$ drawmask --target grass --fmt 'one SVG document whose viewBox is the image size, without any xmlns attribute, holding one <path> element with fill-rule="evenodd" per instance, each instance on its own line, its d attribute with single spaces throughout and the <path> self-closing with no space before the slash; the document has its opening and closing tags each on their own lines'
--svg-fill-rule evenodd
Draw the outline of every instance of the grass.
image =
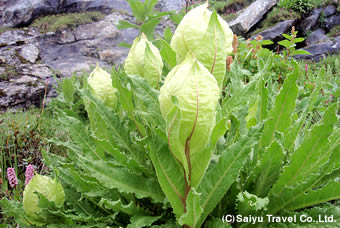
<svg viewBox="0 0 340 228">
<path fill-rule="evenodd" d="M 8 27 L 0 27 L 0 34 L 1 34 L 8 31 L 15 30 L 14 28 Z"/>
<path fill-rule="evenodd" d="M 105 17 L 105 15 L 99 12 L 92 12 L 76 13 L 64 14 L 47 16 L 36 19 L 31 25 L 31 27 L 35 27 L 39 29 L 41 33 L 54 32 L 65 29 L 75 27 L 79 25 L 86 24 L 94 22 L 101 20 Z"/>
<path fill-rule="evenodd" d="M 331 102 L 338 102 L 340 98 L 340 53 L 336 54 L 330 55 L 323 59 L 318 62 L 314 62 L 309 60 L 299 61 L 300 68 L 301 72 L 305 72 L 303 77 L 299 78 L 298 82 L 301 87 L 303 87 L 303 93 L 306 94 L 311 93 L 316 86 L 321 86 L 320 94 L 322 103 L 326 105 Z"/>
<path fill-rule="evenodd" d="M 41 152 L 43 150 L 62 155 L 65 153 L 64 148 L 49 144 L 48 139 L 55 137 L 65 139 L 67 139 L 67 136 L 59 126 L 58 122 L 51 113 L 45 111 L 43 115 L 40 109 L 33 108 L 26 111 L 18 111 L 14 112 L 10 111 L 0 114 L 0 182 L 4 182 L 0 186 L 0 200 L 2 197 L 15 198 L 21 196 L 24 186 L 24 173 L 28 164 L 32 164 L 34 166 L 37 173 L 47 173 L 48 170 L 43 163 Z M 14 190 L 7 184 L 7 175 L 6 170 L 11 167 L 15 169 L 18 179 L 18 185 Z"/>
<path fill-rule="evenodd" d="M 326 34 L 330 37 L 335 37 L 340 36 L 340 25 L 338 25 L 334 27 L 329 31 L 330 32 Z"/>
</svg>

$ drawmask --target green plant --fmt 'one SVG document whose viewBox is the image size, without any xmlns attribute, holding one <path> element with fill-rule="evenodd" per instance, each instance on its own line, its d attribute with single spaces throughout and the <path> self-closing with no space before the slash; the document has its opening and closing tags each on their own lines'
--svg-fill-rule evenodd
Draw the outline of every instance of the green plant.
<svg viewBox="0 0 340 228">
<path fill-rule="evenodd" d="M 283 51 L 283 54 L 286 59 L 289 57 L 296 55 L 309 55 L 311 54 L 306 51 L 302 50 L 297 50 L 295 49 L 296 43 L 299 43 L 304 41 L 304 38 L 297 38 L 297 32 L 294 27 L 292 27 L 291 34 L 291 35 L 286 34 L 282 34 L 283 37 L 287 39 L 278 42 L 278 44 L 286 48 L 287 49 Z"/>
<path fill-rule="evenodd" d="M 334 26 L 329 32 L 329 33 L 326 34 L 330 37 L 336 37 L 340 36 L 340 25 L 336 25 L 338 26 Z"/>
<path fill-rule="evenodd" d="M 100 68 L 98 64 L 97 64 L 96 68 L 92 71 L 89 77 L 88 82 L 95 96 L 102 100 L 106 105 L 114 109 L 116 107 L 117 101 L 116 90 L 112 89 L 112 84 L 111 75 L 101 68 Z M 68 99 L 72 102 L 73 102 L 73 98 Z M 72 85 L 75 82 L 71 82 Z M 67 89 L 64 91 L 68 91 Z"/>
<path fill-rule="evenodd" d="M 135 39 L 127 57 L 124 64 L 124 68 L 125 72 L 129 75 L 138 75 L 144 78 L 155 88 L 159 88 L 159 84 L 161 77 L 162 72 L 163 64 L 162 58 L 158 49 L 148 40 L 146 36 L 142 33 L 137 39 Z"/>
<path fill-rule="evenodd" d="M 279 7 L 291 9 L 300 13 L 302 13 L 304 14 L 308 12 L 312 9 L 320 4 L 321 3 L 317 0 L 280 0 L 279 4 L 278 5 Z"/>
<path fill-rule="evenodd" d="M 131 8 L 132 12 L 136 19 L 136 23 L 131 23 L 127 21 L 121 20 L 117 26 L 118 29 L 136 28 L 141 32 L 139 33 L 144 33 L 148 38 L 151 42 L 154 38 L 154 31 L 156 26 L 160 23 L 160 19 L 164 16 L 169 14 L 169 12 L 155 12 L 154 9 L 155 5 L 157 4 L 158 0 L 146 0 L 144 3 L 138 0 L 128 0 L 128 2 Z M 125 43 L 120 44 L 123 46 L 130 47 L 130 45 Z"/>
<path fill-rule="evenodd" d="M 48 16 L 36 19 L 30 26 L 35 27 L 39 29 L 41 33 L 54 32 L 65 29 L 75 27 L 79 25 L 86 24 L 101 20 L 105 17 L 105 15 L 99 12 L 98 12 L 92 11 L 94 12 L 74 13 Z"/>
<path fill-rule="evenodd" d="M 42 210 L 39 207 L 39 198 L 42 194 L 48 200 L 55 203 L 56 206 L 61 207 L 64 203 L 64 198 L 65 198 L 63 189 L 61 184 L 56 181 L 46 176 L 42 176 L 37 173 L 30 181 L 26 186 L 23 195 L 23 208 L 27 216 L 25 219 L 29 221 L 30 224 L 34 224 L 40 226 L 46 224 L 47 222 L 44 215 L 41 215 Z"/>
<path fill-rule="evenodd" d="M 169 42 L 175 37 L 168 33 L 157 42 L 161 47 L 160 53 L 169 72 L 162 77 L 160 90 L 154 88 L 141 75 L 129 75 L 120 68 L 112 70 L 112 90 L 117 90 L 117 108 L 113 110 L 94 94 L 87 83 L 87 77 L 82 78 L 78 84 L 76 79 L 66 79 L 57 102 L 58 121 L 70 136 L 70 140 L 50 139 L 53 143 L 67 147 L 67 156 L 63 157 L 43 151 L 46 164 L 53 169 L 65 192 L 65 204 L 59 208 L 40 194 L 39 205 L 47 219 L 49 225 L 58 223 L 69 226 L 100 227 L 231 227 L 255 227 L 316 225 L 318 216 L 333 215 L 335 220 L 340 221 L 339 205 L 340 183 L 338 179 L 340 163 L 338 101 L 324 102 L 321 90 L 326 88 L 322 83 L 309 91 L 298 83 L 306 74 L 292 57 L 296 51 L 294 46 L 298 39 L 295 32 L 285 36 L 287 40 L 283 46 L 287 47 L 285 54 L 274 53 L 261 46 L 270 43 L 259 38 L 252 41 L 245 41 L 234 36 L 233 42 L 227 44 L 232 46 L 232 57 L 227 52 L 215 53 L 225 45 L 225 33 L 216 13 L 212 13 L 202 39 L 197 45 L 214 45 L 215 52 L 205 52 L 214 65 L 219 54 L 229 62 L 225 65 L 228 69 L 221 88 L 213 74 L 210 66 L 206 67 L 191 50 L 195 49 L 194 44 L 183 59 L 176 58 L 177 53 Z M 228 220 L 229 216 L 240 215 L 244 218 L 251 215 L 266 217 L 270 214 L 276 216 L 307 215 L 315 219 L 304 224 L 300 219 L 291 223 L 266 221 L 251 224 L 245 219 L 235 222 Z M 0 205 L 5 213 L 25 225 L 20 219 L 25 214 L 19 201 L 1 199 Z M 83 118 L 78 105 L 74 105 L 75 100 L 85 106 L 88 118 Z M 63 93 L 72 95 L 68 102 L 62 102 Z M 339 222 L 328 221 L 322 225 L 337 226 Z M 186 35 L 181 42 L 188 42 L 191 37 Z M 282 72 L 286 76 L 278 78 Z"/>
</svg>

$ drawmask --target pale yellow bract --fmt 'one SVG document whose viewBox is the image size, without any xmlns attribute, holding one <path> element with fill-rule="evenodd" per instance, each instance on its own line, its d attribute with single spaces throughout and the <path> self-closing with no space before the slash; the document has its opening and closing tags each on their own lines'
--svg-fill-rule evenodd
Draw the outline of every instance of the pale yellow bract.
<svg viewBox="0 0 340 228">
<path fill-rule="evenodd" d="M 162 115 L 167 124 L 167 128 L 169 147 L 174 156 L 181 162 L 188 175 L 189 171 L 189 165 L 192 171 L 192 186 L 197 186 L 208 164 L 201 164 L 210 160 L 208 159 L 201 159 L 206 156 L 210 158 L 210 152 L 206 153 L 207 146 L 210 141 L 210 136 L 216 121 L 216 110 L 220 92 L 216 80 L 213 76 L 194 56 L 189 53 L 184 61 L 179 65 L 172 69 L 166 78 L 163 86 L 161 87 L 159 99 Z M 188 164 L 185 153 L 185 144 L 189 142 L 190 150 L 190 164 Z"/>
<path fill-rule="evenodd" d="M 96 68 L 91 72 L 88 81 L 89 86 L 91 87 L 95 96 L 103 101 L 104 104 L 114 109 L 116 107 L 117 101 L 117 94 L 116 96 L 117 89 L 112 86 L 112 79 L 110 74 L 101 68 L 100 68 L 98 64 L 97 64 Z"/>
<path fill-rule="evenodd" d="M 183 61 L 189 51 L 214 75 L 221 90 L 226 72 L 226 57 L 232 52 L 233 48 L 232 49 L 233 34 L 226 21 L 225 21 L 215 12 L 213 13 L 207 9 L 208 3 L 202 5 L 193 9 L 185 15 L 175 32 L 171 41 L 171 48 L 176 52 L 177 64 Z"/>
<path fill-rule="evenodd" d="M 125 61 L 124 68 L 125 72 L 129 75 L 134 75 L 142 77 L 154 88 L 158 88 L 161 77 L 163 65 L 163 61 L 158 49 L 150 42 L 144 34 L 142 34 L 135 39 L 127 57 Z"/>
</svg>

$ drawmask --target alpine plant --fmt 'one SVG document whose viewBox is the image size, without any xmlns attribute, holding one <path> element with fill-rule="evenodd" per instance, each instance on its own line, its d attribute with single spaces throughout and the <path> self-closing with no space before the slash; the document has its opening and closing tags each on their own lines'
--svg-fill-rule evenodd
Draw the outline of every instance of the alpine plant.
<svg viewBox="0 0 340 228">
<path fill-rule="evenodd" d="M 211 133 L 215 125 L 216 119 L 216 108 L 218 104 L 219 94 L 220 94 L 216 79 L 212 75 L 193 55 L 189 53 L 184 61 L 179 65 L 172 69 L 166 78 L 163 86 L 161 87 L 159 99 L 162 115 L 166 122 L 169 148 L 176 159 L 181 163 L 184 168 L 189 186 L 197 187 L 202 177 L 210 159 L 210 152 L 206 151 L 209 141 Z M 203 158 L 208 156 L 208 160 Z"/>
<path fill-rule="evenodd" d="M 143 78 L 154 88 L 159 88 L 159 84 L 161 77 L 163 65 L 163 61 L 158 49 L 149 41 L 146 36 L 142 33 L 140 36 L 135 39 L 127 57 L 125 61 L 124 70 L 129 75 L 135 75 L 139 76 Z"/>
<path fill-rule="evenodd" d="M 233 50 L 232 46 L 233 38 L 233 34 L 227 23 L 215 12 L 212 12 L 207 9 L 208 5 L 208 1 L 204 4 L 195 8 L 185 15 L 181 22 L 178 26 L 171 41 L 171 47 L 176 53 L 177 62 L 179 63 L 185 59 L 188 52 L 193 53 L 200 62 L 213 74 L 217 81 L 219 88 L 222 89 L 224 79 L 226 71 L 226 58 Z"/>
</svg>

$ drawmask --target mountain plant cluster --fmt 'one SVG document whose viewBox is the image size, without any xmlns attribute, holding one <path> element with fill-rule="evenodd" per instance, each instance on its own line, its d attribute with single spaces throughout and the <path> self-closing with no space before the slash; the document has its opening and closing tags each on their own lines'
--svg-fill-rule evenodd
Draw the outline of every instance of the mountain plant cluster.
<svg viewBox="0 0 340 228">
<path fill-rule="evenodd" d="M 281 53 L 275 53 L 263 47 L 273 43 L 258 37 L 254 40 L 246 40 L 233 34 L 228 25 L 216 12 L 210 12 L 206 3 L 190 10 L 180 21 L 174 33 L 169 28 L 165 29 L 163 37 L 154 37 L 154 25 L 144 25 L 151 20 L 158 20 L 162 16 L 151 14 L 157 0 L 145 0 L 144 4 L 136 0 L 129 0 L 132 10 L 138 20 L 136 25 L 120 22 L 122 28 L 132 26 L 141 30 L 141 34 L 134 41 L 124 65 L 107 71 L 97 65 L 90 75 L 84 75 L 79 79 L 73 77 L 60 82 L 59 96 L 51 102 L 50 107 L 69 136 L 69 140 L 53 138 L 49 142 L 66 149 L 66 156 L 58 155 L 43 150 L 44 163 L 50 168 L 53 178 L 36 174 L 25 187 L 22 200 L 6 198 L 0 200 L 3 215 L 13 219 L 13 223 L 25 227 L 126 227 L 130 228 L 151 227 L 183 227 L 187 228 L 212 227 L 316 227 L 319 217 L 331 216 L 335 219 L 322 224 L 328 227 L 337 227 L 340 223 L 340 170 L 339 81 L 331 85 L 324 83 L 321 79 L 327 77 L 327 69 L 319 69 L 316 81 L 308 72 L 308 67 L 303 67 L 291 56 L 308 53 L 295 49 L 296 44 L 303 41 L 292 27 L 291 34 L 282 34 L 286 39 L 278 44 L 285 50 Z M 269 215 L 278 216 L 309 216 L 311 220 L 304 223 L 300 221 L 271 223 L 265 222 L 253 223 L 249 220 L 235 221 L 225 221 L 225 215 L 249 217 Z"/>
</svg>

